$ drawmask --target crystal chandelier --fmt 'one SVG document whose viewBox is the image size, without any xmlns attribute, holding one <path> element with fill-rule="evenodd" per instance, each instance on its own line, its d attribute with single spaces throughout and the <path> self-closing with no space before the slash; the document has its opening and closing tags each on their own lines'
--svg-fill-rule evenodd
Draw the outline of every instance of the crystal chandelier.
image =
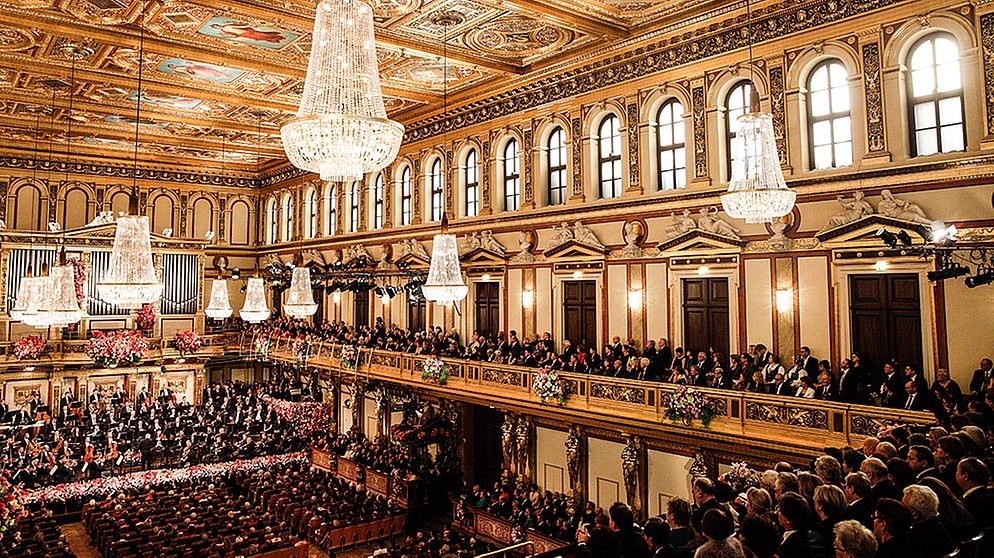
<svg viewBox="0 0 994 558">
<path fill-rule="evenodd" d="M 30 296 L 27 303 L 24 323 L 38 329 L 46 329 L 52 325 L 47 321 L 48 317 L 42 314 L 40 310 L 50 296 L 53 289 L 52 279 L 48 274 L 47 264 L 45 264 L 42 271 L 42 275 L 32 278 L 33 288 L 33 292 Z"/>
<path fill-rule="evenodd" d="M 116 219 L 116 233 L 108 267 L 103 280 L 97 286 L 100 299 L 124 309 L 136 309 L 161 297 L 163 286 L 157 279 L 152 257 L 148 218 L 126 215 Z"/>
<path fill-rule="evenodd" d="M 33 277 L 30 267 L 28 272 L 21 280 L 18 288 L 14 307 L 9 311 L 9 315 L 12 320 L 18 321 L 22 321 L 30 325 L 37 321 L 38 308 L 41 302 L 41 294 L 39 290 L 41 286 L 41 277 Z"/>
<path fill-rule="evenodd" d="M 229 302 L 227 282 L 223 279 L 215 279 L 212 283 L 211 295 L 208 307 L 205 310 L 205 314 L 209 317 L 216 320 L 226 319 L 231 316 L 233 311 Z"/>
<path fill-rule="evenodd" d="M 281 135 L 285 152 L 293 165 L 304 170 L 319 173 L 323 181 L 357 181 L 364 175 L 381 169 L 396 157 L 403 135 L 403 125 L 387 119 L 380 86 L 375 45 L 372 7 L 364 0 L 322 0 L 317 5 L 311 51 L 303 95 L 297 116 L 282 126 Z"/>
<path fill-rule="evenodd" d="M 242 320 L 251 323 L 257 323 L 269 318 L 270 314 L 266 301 L 264 286 L 264 282 L 262 278 L 249 278 L 248 281 L 245 300 L 244 304 L 239 314 Z"/>
<path fill-rule="evenodd" d="M 443 213 L 441 234 L 435 235 L 428 274 L 422 288 L 423 295 L 427 300 L 445 305 L 451 304 L 465 298 L 468 293 L 468 288 L 463 279 L 460 264 L 456 237 L 447 233 L 447 216 Z"/>
<path fill-rule="evenodd" d="M 66 265 L 64 251 L 61 257 L 60 265 L 52 266 L 49 278 L 50 282 L 46 297 L 38 310 L 39 319 L 41 323 L 55 327 L 65 327 L 77 323 L 87 316 L 87 312 L 81 309 L 75 286 L 73 265 Z"/>
<path fill-rule="evenodd" d="M 759 97 L 754 85 L 756 81 L 750 80 L 750 111 L 737 119 L 739 127 L 731 147 L 738 155 L 734 157 L 728 191 L 720 196 L 723 208 L 730 217 L 745 219 L 747 223 L 770 222 L 789 213 L 795 205 L 796 193 L 787 187 L 779 161 L 771 114 L 760 112 Z M 749 43 L 750 73 L 753 66 L 750 4 L 747 0 L 747 20 Z"/>
<path fill-rule="evenodd" d="M 310 277 L 310 268 L 302 266 L 297 266 L 293 271 L 287 300 L 283 307 L 286 314 L 294 318 L 303 319 L 314 314 L 317 309 L 317 305 L 314 301 Z"/>
</svg>

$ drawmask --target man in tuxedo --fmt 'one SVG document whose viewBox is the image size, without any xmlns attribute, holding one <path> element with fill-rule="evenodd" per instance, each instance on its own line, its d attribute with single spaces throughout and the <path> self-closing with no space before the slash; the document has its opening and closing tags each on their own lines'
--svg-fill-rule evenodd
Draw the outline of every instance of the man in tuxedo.
<svg viewBox="0 0 994 558">
<path fill-rule="evenodd" d="M 994 376 L 994 362 L 988 358 L 983 358 L 980 362 L 980 368 L 974 371 L 972 379 L 969 387 L 972 394 L 979 394 L 985 391 L 989 387 L 992 376 Z"/>
<path fill-rule="evenodd" d="M 990 471 L 984 462 L 974 457 L 969 457 L 960 460 L 956 472 L 956 482 L 963 491 L 962 502 L 967 509 L 973 515 L 975 522 L 975 527 L 984 530 L 994 527 L 994 491 L 987 487 L 991 477 Z"/>
<path fill-rule="evenodd" d="M 523 349 L 515 330 L 510 330 L 509 335 L 508 348 L 509 354 L 514 363 L 520 363 Z"/>
<path fill-rule="evenodd" d="M 909 448 L 906 461 L 916 475 L 916 481 L 920 481 L 928 477 L 932 477 L 939 478 L 938 470 L 935 466 L 935 460 L 933 452 L 928 446 L 920 445 L 914 445 Z"/>
<path fill-rule="evenodd" d="M 857 377 L 858 372 L 852 368 L 851 363 L 849 359 L 843 359 L 840 369 L 838 385 L 838 401 L 846 403 L 854 403 L 858 401 L 860 385 L 863 380 Z"/>
<path fill-rule="evenodd" d="M 811 355 L 810 348 L 806 346 L 802 346 L 800 349 L 799 356 L 801 360 L 801 366 L 810 378 L 817 378 L 819 370 L 818 365 L 818 360 Z"/>
<path fill-rule="evenodd" d="M 911 365 L 907 365 L 904 370 L 905 377 L 905 381 L 913 381 L 917 386 L 917 390 L 919 394 L 923 394 L 929 392 L 929 386 L 923 375 L 916 370 Z"/>
<path fill-rule="evenodd" d="M 6 416 L 9 411 L 9 407 L 5 400 L 6 399 L 0 399 L 0 423 L 6 422 Z"/>
<path fill-rule="evenodd" d="M 785 381 L 784 373 L 779 372 L 774 376 L 773 383 L 768 386 L 770 394 L 774 395 L 789 396 L 793 396 L 795 389 Z"/>
<path fill-rule="evenodd" d="M 848 473 L 845 479 L 844 490 L 848 504 L 843 514 L 844 519 L 857 521 L 867 528 L 872 530 L 873 522 L 872 518 L 875 508 L 872 496 L 872 489 L 870 481 L 867 475 L 861 472 Z"/>
<path fill-rule="evenodd" d="M 905 410 L 921 411 L 925 409 L 927 405 L 927 391 L 920 391 L 917 382 L 910 380 L 905 383 L 905 397 L 902 406 Z"/>
<path fill-rule="evenodd" d="M 903 392 L 903 382 L 901 377 L 897 374 L 896 369 L 893 363 L 889 362 L 883 365 L 883 376 L 875 391 L 875 395 L 882 399 L 887 398 L 891 406 L 893 406 L 893 395 Z M 886 398 L 889 394 L 892 397 Z"/>
</svg>

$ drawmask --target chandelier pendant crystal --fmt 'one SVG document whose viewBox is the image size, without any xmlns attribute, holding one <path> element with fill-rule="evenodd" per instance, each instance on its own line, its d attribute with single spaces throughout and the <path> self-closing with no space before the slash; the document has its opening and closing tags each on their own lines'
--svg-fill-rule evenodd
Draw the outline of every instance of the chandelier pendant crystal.
<svg viewBox="0 0 994 558">
<path fill-rule="evenodd" d="M 264 286 L 264 282 L 262 278 L 248 278 L 245 301 L 243 306 L 239 313 L 240 318 L 245 321 L 251 323 L 257 323 L 268 319 L 271 313 L 267 305 L 266 300 Z"/>
<path fill-rule="evenodd" d="M 38 306 L 40 302 L 38 289 L 40 277 L 34 277 L 30 268 L 27 273 L 20 281 L 17 292 L 14 306 L 9 310 L 8 314 L 12 320 L 27 322 L 32 321 L 37 314 Z"/>
<path fill-rule="evenodd" d="M 109 264 L 104 279 L 96 286 L 101 299 L 124 309 L 136 309 L 145 304 L 154 302 L 162 296 L 163 286 L 157 279 L 152 256 L 148 217 L 143 216 L 139 217 L 127 215 L 116 219 L 116 233 Z"/>
<path fill-rule="evenodd" d="M 403 136 L 404 126 L 387 118 L 381 91 L 374 36 L 373 9 L 366 0 L 322 0 L 317 5 L 310 57 L 304 89 L 297 116 L 281 126 L 281 136 L 285 152 L 293 165 L 301 169 L 319 173 L 323 181 L 357 181 L 365 174 L 379 170 L 396 158 Z"/>
<path fill-rule="evenodd" d="M 212 287 L 210 301 L 208 306 L 205 310 L 205 314 L 212 319 L 219 320 L 225 319 L 231 316 L 233 311 L 229 301 L 227 282 L 223 279 L 215 279 L 212 283 Z"/>
<path fill-rule="evenodd" d="M 468 288 L 462 276 L 456 237 L 447 233 L 447 216 L 443 213 L 441 234 L 435 235 L 433 242 L 433 246 L 429 271 L 422 289 L 425 299 L 434 302 L 445 305 L 449 305 L 464 299 L 468 293 Z"/>
<path fill-rule="evenodd" d="M 286 314 L 297 319 L 303 319 L 314 314 L 317 309 L 317 305 L 314 300 L 310 276 L 310 268 L 302 266 L 297 266 L 293 271 L 287 300 L 283 307 Z"/>
<path fill-rule="evenodd" d="M 51 268 L 46 296 L 38 309 L 38 318 L 39 324 L 35 327 L 65 327 L 77 323 L 88 315 L 81 307 L 75 288 L 74 267 L 66 264 L 63 251 L 60 264 Z"/>
</svg>

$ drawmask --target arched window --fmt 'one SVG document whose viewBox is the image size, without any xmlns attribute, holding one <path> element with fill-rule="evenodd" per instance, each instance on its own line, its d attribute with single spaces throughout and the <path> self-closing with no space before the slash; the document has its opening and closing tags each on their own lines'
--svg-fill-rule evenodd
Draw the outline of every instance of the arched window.
<svg viewBox="0 0 994 558">
<path fill-rule="evenodd" d="M 25 185 L 18 188 L 14 196 L 15 204 L 15 213 L 13 221 L 16 229 L 21 230 L 46 230 L 44 223 L 48 213 L 42 209 L 42 195 L 40 189 L 32 185 Z"/>
<path fill-rule="evenodd" d="M 835 58 L 820 63 L 814 68 L 809 77 L 807 87 L 808 129 L 811 163 L 811 169 L 822 169 L 849 166 L 853 161 L 852 126 L 851 120 L 848 75 L 843 63 Z"/>
<path fill-rule="evenodd" d="M 314 238 L 317 236 L 318 226 L 318 195 L 316 189 L 312 188 L 307 192 L 306 212 L 307 210 L 307 238 Z"/>
<path fill-rule="evenodd" d="M 151 230 L 158 233 L 162 233 L 166 228 L 173 228 L 174 206 L 173 200 L 169 197 L 165 195 L 158 195 L 155 199 L 152 205 L 152 209 Z"/>
<path fill-rule="evenodd" d="M 658 180 L 658 190 L 668 190 L 685 187 L 686 179 L 686 161 L 685 130 L 682 115 L 684 110 L 681 103 L 675 99 L 669 99 L 659 109 L 656 120 L 657 128 Z"/>
<path fill-rule="evenodd" d="M 911 124 L 911 155 L 915 156 L 964 150 L 966 141 L 964 105 L 958 46 L 951 35 L 944 33 L 933 33 L 923 38 L 914 45 L 909 54 L 910 79 L 908 79 L 909 117 Z"/>
<path fill-rule="evenodd" d="M 250 209 L 248 203 L 242 200 L 238 200 L 231 204 L 231 227 L 229 227 L 230 241 L 232 245 L 248 245 L 250 236 L 249 222 L 250 216 Z"/>
<path fill-rule="evenodd" d="M 514 211 L 520 209 L 520 165 L 518 143 L 514 138 L 507 142 L 504 151 L 503 163 L 504 207 L 504 211 Z"/>
<path fill-rule="evenodd" d="M 401 225 L 410 225 L 412 221 L 412 194 L 411 171 L 410 167 L 404 167 L 401 176 Z"/>
<path fill-rule="evenodd" d="M 294 207 L 292 195 L 288 192 L 283 198 L 282 210 L 284 227 L 282 241 L 287 243 L 293 239 L 294 225 Z"/>
<path fill-rule="evenodd" d="M 270 198 L 268 203 L 266 212 L 267 222 L 267 242 L 271 244 L 278 242 L 278 214 L 276 200 L 275 198 Z"/>
<path fill-rule="evenodd" d="M 188 221 L 190 224 L 190 237 L 197 239 L 204 239 L 208 233 L 213 229 L 213 205 L 209 199 L 203 197 L 196 200 L 192 206 L 191 213 L 188 217 Z"/>
<path fill-rule="evenodd" d="M 442 217 L 443 207 L 442 201 L 444 184 L 443 183 L 442 162 L 439 157 L 431 164 L 430 183 L 431 217 L 431 221 L 440 221 Z"/>
<path fill-rule="evenodd" d="M 374 200 L 373 223 L 373 229 L 382 229 L 384 222 L 384 214 L 383 216 L 384 207 L 383 174 L 381 173 L 376 175 L 373 192 Z"/>
<path fill-rule="evenodd" d="M 360 201 L 359 186 L 357 182 L 353 182 L 349 194 L 350 201 L 349 226 L 349 232 L 357 232 L 359 228 L 360 210 Z"/>
<path fill-rule="evenodd" d="M 740 150 L 736 148 L 735 140 L 739 127 L 738 118 L 748 112 L 749 108 L 752 85 L 750 81 L 741 81 L 730 90 L 726 99 L 725 130 L 726 134 L 727 168 L 728 179 L 731 180 L 732 170 L 736 165 L 738 158 L 742 156 Z"/>
<path fill-rule="evenodd" d="M 328 226 L 325 234 L 328 236 L 334 235 L 337 231 L 337 186 L 330 186 L 328 190 L 328 196 L 327 200 L 328 210 Z"/>
<path fill-rule="evenodd" d="M 475 149 L 470 149 L 466 156 L 465 175 L 465 216 L 472 217 L 479 215 L 479 171 L 478 156 Z"/>
<path fill-rule="evenodd" d="M 620 197 L 622 193 L 621 172 L 621 137 L 618 118 L 612 114 L 604 118 L 598 129 L 598 151 L 600 198 L 606 198 Z"/>
<path fill-rule="evenodd" d="M 547 143 L 548 171 L 548 205 L 557 205 L 566 203 L 567 195 L 566 173 L 567 169 L 567 155 L 565 141 L 565 131 L 560 127 L 556 127 L 550 135 Z"/>
</svg>

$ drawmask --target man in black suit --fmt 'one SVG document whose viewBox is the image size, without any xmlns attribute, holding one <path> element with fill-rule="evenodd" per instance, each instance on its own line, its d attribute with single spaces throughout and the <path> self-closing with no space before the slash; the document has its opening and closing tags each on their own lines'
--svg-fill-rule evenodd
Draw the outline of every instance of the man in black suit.
<svg viewBox="0 0 994 558">
<path fill-rule="evenodd" d="M 925 558 L 938 558 L 946 555 L 955 549 L 956 545 L 949 533 L 939 520 L 939 514 L 938 510 L 939 502 L 938 497 L 934 491 L 928 487 L 917 485 L 912 485 L 905 488 L 902 502 L 911 512 L 913 520 L 913 525 L 911 533 L 911 540 L 918 557 Z"/>
<path fill-rule="evenodd" d="M 755 347 L 755 356 L 753 360 L 753 364 L 756 368 L 761 369 L 766 365 L 767 358 L 768 354 L 767 347 L 763 344 L 757 344 Z"/>
<path fill-rule="evenodd" d="M 848 504 L 843 514 L 844 519 L 857 521 L 870 530 L 873 526 L 872 516 L 874 512 L 874 504 L 872 498 L 872 489 L 868 476 L 861 472 L 848 473 L 845 479 L 844 490 Z"/>
<path fill-rule="evenodd" d="M 968 457 L 959 461 L 956 472 L 956 480 L 963 492 L 962 500 L 964 505 L 974 518 L 976 527 L 982 530 L 994 528 L 994 492 L 987 486 L 990 481 L 991 473 L 987 466 L 980 460 L 974 457 Z"/>
<path fill-rule="evenodd" d="M 817 378 L 819 370 L 817 357 L 816 358 L 811 355 L 810 348 L 806 346 L 802 346 L 800 349 L 799 356 L 801 359 L 801 365 L 809 377 L 813 378 Z"/>
<path fill-rule="evenodd" d="M 793 396 L 795 389 L 789 384 L 785 380 L 784 374 L 782 372 L 778 372 L 774 377 L 773 383 L 768 385 L 769 393 L 774 395 L 789 396 Z"/>
<path fill-rule="evenodd" d="M 781 526 L 785 532 L 785 537 L 776 554 L 780 558 L 823 558 L 826 550 L 824 540 L 820 534 L 810 530 L 812 512 L 808 503 L 800 494 L 793 492 L 786 492 L 778 499 L 779 521 Z"/>
<path fill-rule="evenodd" d="M 919 411 L 925 410 L 927 406 L 927 401 L 928 391 L 920 391 L 917 382 L 910 380 L 905 383 L 905 396 L 901 406 L 906 410 Z"/>
<path fill-rule="evenodd" d="M 846 403 L 856 403 L 859 399 L 859 394 L 860 386 L 863 380 L 857 377 L 857 371 L 851 367 L 851 363 L 848 359 L 844 359 L 840 367 L 838 386 L 838 401 Z"/>
<path fill-rule="evenodd" d="M 906 558 L 912 556 L 918 556 L 912 543 L 911 536 L 913 520 L 910 510 L 899 501 L 891 498 L 882 498 L 877 503 L 873 526 L 873 532 L 880 543 L 874 558 Z"/>
<path fill-rule="evenodd" d="M 972 394 L 978 394 L 984 392 L 989 387 L 992 376 L 994 376 L 994 362 L 988 358 L 983 358 L 980 362 L 980 368 L 974 371 L 972 379 L 969 386 Z"/>
<path fill-rule="evenodd" d="M 906 460 L 908 464 L 916 475 L 916 481 L 920 481 L 928 477 L 940 478 L 938 470 L 935 466 L 935 460 L 933 452 L 928 446 L 920 445 L 914 445 L 909 448 Z"/>
<path fill-rule="evenodd" d="M 702 523 L 704 514 L 711 509 L 718 508 L 722 508 L 722 506 L 715 497 L 716 489 L 714 482 L 705 477 L 699 477 L 694 479 L 692 486 L 692 491 L 695 507 L 691 520 L 691 525 L 699 535 L 702 531 Z"/>
<path fill-rule="evenodd" d="M 913 381 L 918 387 L 918 393 L 923 394 L 929 392 L 929 386 L 923 375 L 917 371 L 912 365 L 906 365 L 904 369 L 904 382 Z"/>
<path fill-rule="evenodd" d="M 651 558 L 651 552 L 639 528 L 635 527 L 635 521 L 633 512 L 627 505 L 621 502 L 616 502 L 609 509 L 609 515 L 610 519 L 609 526 L 616 534 L 619 540 L 619 545 L 618 549 L 624 558 Z"/>
<path fill-rule="evenodd" d="M 887 466 L 878 458 L 872 457 L 863 461 L 860 467 L 861 472 L 865 473 L 870 481 L 872 489 L 872 500 L 877 501 L 883 498 L 890 498 L 899 501 L 903 496 L 902 492 L 889 478 Z"/>
</svg>

